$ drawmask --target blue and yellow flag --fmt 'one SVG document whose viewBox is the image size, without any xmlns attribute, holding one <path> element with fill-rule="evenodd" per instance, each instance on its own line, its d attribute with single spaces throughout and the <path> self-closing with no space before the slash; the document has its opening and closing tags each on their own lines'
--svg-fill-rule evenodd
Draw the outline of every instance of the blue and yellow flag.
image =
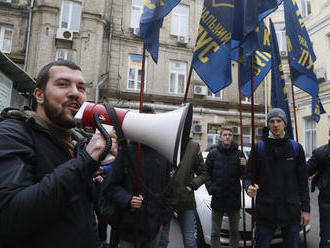
<svg viewBox="0 0 330 248">
<path fill-rule="evenodd" d="M 273 24 L 270 18 L 270 33 L 272 49 L 272 57 L 271 88 L 271 106 L 274 108 L 280 108 L 286 113 L 287 121 L 286 131 L 287 131 L 290 139 L 294 139 L 289 107 L 287 90 L 286 90 L 283 70 L 276 34 Z"/>
<path fill-rule="evenodd" d="M 162 26 L 164 17 L 182 0 L 146 0 L 145 3 L 143 13 L 141 17 L 140 24 L 140 31 L 139 35 L 144 42 L 144 44 L 147 50 L 151 55 L 156 64 L 158 60 L 159 38 L 160 29 Z"/>
<path fill-rule="evenodd" d="M 305 24 L 299 10 L 296 0 L 286 0 L 284 3 L 285 18 L 287 41 L 288 56 L 292 71 L 292 76 L 295 86 L 306 92 L 312 96 L 312 115 L 314 120 L 318 122 L 320 118 L 320 114 L 325 113 L 323 106 L 318 97 L 319 91 L 318 81 L 314 72 L 314 68 L 313 64 L 316 59 L 309 36 L 306 29 Z"/>
<path fill-rule="evenodd" d="M 259 22 L 268 14 L 275 10 L 278 4 L 281 0 L 242 0 L 238 1 L 232 0 L 204 0 L 204 5 L 199 26 L 197 39 L 194 51 L 192 65 L 197 74 L 200 76 L 213 93 L 215 93 L 231 84 L 231 58 L 232 50 L 242 44 L 246 44 L 245 54 L 250 54 L 259 46 L 254 42 L 258 42 L 257 35 L 248 35 L 257 27 Z M 248 38 L 249 42 L 245 43 Z"/>
<path fill-rule="evenodd" d="M 268 30 L 264 23 L 260 21 L 258 28 L 254 31 L 257 35 L 258 39 L 256 43 L 257 49 L 253 55 L 246 56 L 244 52 L 244 42 L 241 50 L 243 51 L 241 55 L 241 59 L 239 61 L 241 64 L 241 80 L 242 84 L 241 91 L 242 94 L 247 97 L 251 97 L 251 58 L 253 61 L 254 85 L 254 92 L 268 73 L 271 68 L 271 50 L 270 35 Z"/>
</svg>

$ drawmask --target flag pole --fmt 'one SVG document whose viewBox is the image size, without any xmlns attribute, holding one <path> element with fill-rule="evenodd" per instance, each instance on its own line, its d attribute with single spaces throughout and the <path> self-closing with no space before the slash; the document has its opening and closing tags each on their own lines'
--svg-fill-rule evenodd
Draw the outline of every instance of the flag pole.
<svg viewBox="0 0 330 248">
<path fill-rule="evenodd" d="M 187 97 L 190 85 L 191 80 L 192 70 L 193 70 L 192 63 L 191 64 L 188 76 L 187 83 L 184 96 L 183 101 L 184 104 L 187 100 Z"/>
<path fill-rule="evenodd" d="M 298 132 L 297 125 L 296 108 L 295 104 L 294 87 L 294 82 L 292 74 L 292 68 L 290 60 L 289 62 L 288 60 L 289 64 L 290 75 L 291 83 L 291 91 L 292 95 L 293 109 L 294 114 L 295 128 L 296 140 L 299 144 Z M 307 248 L 307 242 L 306 229 L 304 225 L 303 227 L 303 232 L 304 244 L 304 248 Z"/>
<path fill-rule="evenodd" d="M 294 115 L 295 127 L 296 141 L 299 142 L 298 135 L 297 123 L 296 110 L 295 102 L 294 89 L 294 83 L 292 73 L 292 69 L 290 61 L 289 62 L 290 77 L 291 81 L 291 91 L 292 95 L 293 109 Z"/>
<path fill-rule="evenodd" d="M 146 51 L 144 43 L 143 44 L 142 67 L 141 70 L 141 80 L 140 95 L 140 99 L 139 112 L 142 113 L 143 106 L 144 90 L 145 69 L 145 57 Z M 137 161 L 136 178 L 136 196 L 139 196 L 140 192 L 140 180 L 141 160 L 141 143 L 138 143 Z M 137 248 L 139 247 L 139 237 L 138 233 L 139 219 L 140 213 L 139 209 L 136 209 L 135 214 L 134 236 L 134 247 Z"/>
<path fill-rule="evenodd" d="M 251 56 L 250 66 L 250 70 L 251 90 L 251 128 L 252 128 L 251 132 L 252 138 L 251 142 L 251 146 L 254 151 L 255 143 L 255 129 L 254 110 L 255 112 L 254 105 L 254 61 L 255 53 L 253 52 Z M 255 199 L 254 197 L 251 199 L 252 203 L 252 219 L 251 223 L 252 237 L 251 244 L 252 242 L 252 248 L 256 247 L 255 246 Z M 252 185 L 256 184 L 255 183 L 255 156 L 251 156 L 252 160 L 251 161 L 251 168 L 252 172 L 251 177 Z"/>
<path fill-rule="evenodd" d="M 240 119 L 240 134 L 241 152 L 241 156 L 243 155 L 244 157 L 243 146 L 244 148 L 243 141 L 243 133 L 242 114 L 242 103 L 241 84 L 241 72 L 240 53 L 240 47 L 238 47 L 238 77 L 239 95 L 239 99 Z M 246 247 L 246 224 L 245 205 L 245 196 L 244 187 L 242 187 L 242 198 L 243 218 L 243 234 L 244 232 L 243 238 L 244 244 L 244 248 Z M 244 169 L 242 165 L 241 170 L 241 174 L 243 178 L 244 175 Z M 244 185 L 244 181 L 243 180 L 242 185 Z"/>
</svg>

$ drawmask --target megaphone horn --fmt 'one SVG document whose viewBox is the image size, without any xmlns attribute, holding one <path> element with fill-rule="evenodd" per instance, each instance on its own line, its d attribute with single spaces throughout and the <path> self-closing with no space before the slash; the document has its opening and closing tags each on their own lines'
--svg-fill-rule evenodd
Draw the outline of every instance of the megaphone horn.
<svg viewBox="0 0 330 248">
<path fill-rule="evenodd" d="M 132 112 L 128 110 L 117 108 L 115 110 L 125 135 L 130 140 L 144 144 L 154 149 L 164 156 L 174 165 L 178 165 L 185 150 L 186 144 L 188 143 L 192 120 L 192 105 L 189 102 L 182 107 L 173 111 L 157 114 L 147 114 Z M 85 102 L 76 115 L 75 119 L 77 126 L 82 128 L 90 132 L 95 132 L 95 125 L 93 117 L 94 113 L 97 112 L 105 118 L 103 124 L 112 125 L 111 121 L 103 104 L 98 104 L 89 102 Z"/>
</svg>

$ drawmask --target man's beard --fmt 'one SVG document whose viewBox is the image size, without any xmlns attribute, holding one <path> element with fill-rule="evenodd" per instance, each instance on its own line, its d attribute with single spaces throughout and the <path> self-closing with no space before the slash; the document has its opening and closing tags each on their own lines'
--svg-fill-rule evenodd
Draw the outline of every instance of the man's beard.
<svg viewBox="0 0 330 248">
<path fill-rule="evenodd" d="M 61 111 L 54 107 L 48 100 L 46 96 L 45 95 L 44 102 L 44 110 L 46 115 L 52 122 L 58 126 L 66 129 L 75 127 L 75 123 L 74 120 L 68 119 L 65 115 L 64 109 Z"/>
</svg>

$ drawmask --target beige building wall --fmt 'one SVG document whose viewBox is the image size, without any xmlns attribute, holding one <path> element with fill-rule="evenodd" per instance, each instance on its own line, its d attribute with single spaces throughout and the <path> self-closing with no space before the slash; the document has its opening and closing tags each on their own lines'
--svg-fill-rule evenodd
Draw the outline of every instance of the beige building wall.
<svg viewBox="0 0 330 248">
<path fill-rule="evenodd" d="M 147 51 L 146 54 L 146 82 L 144 96 L 144 102 L 155 107 L 157 112 L 161 112 L 173 110 L 180 107 L 184 94 L 174 94 L 169 92 L 170 76 L 170 61 L 176 61 L 185 62 L 187 66 L 186 71 L 186 79 L 187 79 L 192 58 L 194 45 L 197 35 L 198 26 L 203 5 L 203 0 L 184 0 L 179 3 L 189 7 L 189 37 L 187 45 L 177 43 L 177 36 L 171 35 L 171 22 L 173 11 L 164 18 L 163 26 L 160 31 L 160 41 L 158 62 L 156 65 Z M 129 89 L 127 86 L 129 74 L 128 69 L 130 55 L 142 55 L 143 44 L 138 36 L 133 33 L 133 29 L 130 27 L 131 21 L 131 9 L 132 0 L 124 1 L 115 0 L 113 10 L 114 10 L 112 30 L 110 72 L 109 77 L 111 81 L 102 86 L 101 95 L 102 100 L 112 102 L 115 106 L 135 109 L 138 107 L 139 95 L 139 90 Z M 237 77 L 237 65 L 233 62 L 232 70 L 233 78 L 233 83 L 228 87 L 223 90 L 222 99 L 218 100 L 206 95 L 202 96 L 194 94 L 194 85 L 206 86 L 194 71 L 192 74 L 191 83 L 188 94 L 188 101 L 193 103 L 194 107 L 193 125 L 201 125 L 203 132 L 192 132 L 192 137 L 201 144 L 202 150 L 206 149 L 208 145 L 208 128 L 210 124 L 239 126 L 239 100 Z M 264 126 L 264 84 L 262 83 L 256 92 L 255 102 L 256 104 L 256 126 L 260 127 Z M 244 115 L 243 122 L 245 128 L 250 128 L 251 124 L 250 113 L 250 104 L 243 103 L 243 109 Z M 234 138 L 239 142 L 239 134 Z M 217 137 L 212 137 L 215 142 Z M 215 133 L 210 136 L 217 136 Z"/>
</svg>

